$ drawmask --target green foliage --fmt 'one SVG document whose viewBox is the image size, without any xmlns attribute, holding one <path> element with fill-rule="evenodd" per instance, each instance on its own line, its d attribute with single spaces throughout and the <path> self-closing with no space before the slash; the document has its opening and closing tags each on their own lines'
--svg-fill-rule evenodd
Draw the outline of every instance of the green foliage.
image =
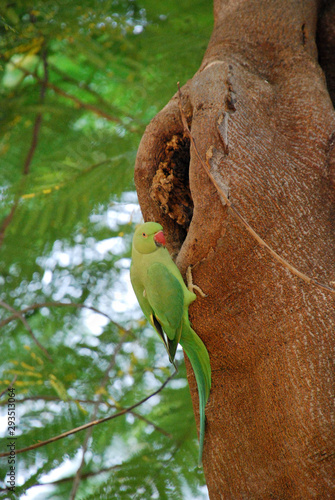
<svg viewBox="0 0 335 500">
<path fill-rule="evenodd" d="M 137 147 L 145 126 L 176 91 L 176 81 L 184 83 L 198 68 L 210 34 L 212 19 L 211 7 L 206 1 L 164 2 L 158 4 L 152 0 L 87 0 L 80 2 L 65 0 L 16 0 L 0 7 L 0 302 L 0 323 L 1 341 L 0 394 L 13 380 L 16 394 L 16 449 L 29 447 L 94 420 L 115 414 L 141 401 L 156 391 L 172 372 L 164 348 L 145 324 L 129 288 L 130 244 L 134 226 L 140 219 L 133 181 L 133 168 Z M 35 488 L 47 498 L 69 498 L 75 473 L 79 467 L 84 447 L 85 459 L 76 498 L 200 498 L 204 479 L 202 471 L 196 469 L 197 439 L 182 353 L 178 352 L 180 371 L 164 389 L 131 411 L 93 427 L 90 436 L 85 430 L 16 456 L 16 464 L 21 483 L 13 494 L 1 491 L 8 498 L 20 498 L 29 488 L 50 481 L 54 484 Z M 1 415 L 7 416 L 7 392 L 0 399 Z M 8 471 L 7 457 L 0 460 L 1 479 Z M 59 467 L 62 472 L 50 479 L 45 475 Z M 2 435 L 4 443 L 8 436 L 6 428 Z"/>
</svg>

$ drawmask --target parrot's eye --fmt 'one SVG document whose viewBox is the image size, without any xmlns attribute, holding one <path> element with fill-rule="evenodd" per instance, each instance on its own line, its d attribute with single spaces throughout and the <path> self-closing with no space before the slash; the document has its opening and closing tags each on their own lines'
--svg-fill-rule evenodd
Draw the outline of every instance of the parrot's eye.
<svg viewBox="0 0 335 500">
<path fill-rule="evenodd" d="M 145 238 L 147 238 L 148 235 L 144 232 L 143 231 L 142 236 Z"/>
</svg>

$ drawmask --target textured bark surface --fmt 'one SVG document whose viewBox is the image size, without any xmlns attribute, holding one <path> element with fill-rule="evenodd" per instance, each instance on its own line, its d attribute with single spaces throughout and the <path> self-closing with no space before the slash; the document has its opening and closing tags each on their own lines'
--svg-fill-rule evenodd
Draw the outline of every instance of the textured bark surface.
<svg viewBox="0 0 335 500">
<path fill-rule="evenodd" d="M 211 499 L 318 499 L 335 498 L 335 432 L 334 399 L 335 296 L 303 282 L 270 257 L 247 232 L 231 211 L 224 206 L 184 134 L 175 95 L 146 129 L 137 156 L 135 179 L 144 219 L 162 222 L 172 252 L 182 272 L 192 264 L 194 280 L 208 296 L 197 300 L 189 309 L 193 326 L 208 348 L 213 374 L 213 384 L 208 406 L 204 458 L 204 469 Z M 214 4 L 214 31 L 200 69 L 182 89 L 183 108 L 198 148 L 204 160 L 210 147 L 214 147 L 214 162 L 229 193 L 229 198 L 261 237 L 278 253 L 301 271 L 326 284 L 335 283 L 334 248 L 335 115 L 331 98 L 335 97 L 335 9 L 332 2 L 321 4 L 313 0 L 216 0 Z M 196 415 L 198 408 L 196 383 L 188 363 L 188 375 Z"/>
</svg>

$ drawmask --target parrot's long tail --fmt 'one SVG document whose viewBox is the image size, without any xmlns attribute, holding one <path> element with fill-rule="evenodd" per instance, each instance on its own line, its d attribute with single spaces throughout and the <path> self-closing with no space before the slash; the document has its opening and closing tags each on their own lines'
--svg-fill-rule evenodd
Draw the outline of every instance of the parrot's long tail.
<svg viewBox="0 0 335 500">
<path fill-rule="evenodd" d="M 201 339 L 198 336 L 191 327 L 189 321 L 185 322 L 180 341 L 180 343 L 185 351 L 191 363 L 195 375 L 198 388 L 199 398 L 200 427 L 199 450 L 199 460 L 198 465 L 201 467 L 204 442 L 205 428 L 205 408 L 209 395 L 211 387 L 211 369 L 209 357 L 207 350 Z"/>
</svg>

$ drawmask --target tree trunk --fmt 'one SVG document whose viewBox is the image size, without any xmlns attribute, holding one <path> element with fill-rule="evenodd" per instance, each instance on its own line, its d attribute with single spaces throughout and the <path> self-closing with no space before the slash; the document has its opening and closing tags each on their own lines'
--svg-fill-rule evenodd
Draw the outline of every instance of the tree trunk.
<svg viewBox="0 0 335 500">
<path fill-rule="evenodd" d="M 138 152 L 135 179 L 144 219 L 162 222 L 171 250 L 182 273 L 192 264 L 194 281 L 208 296 L 200 298 L 190 307 L 190 317 L 194 328 L 207 346 L 211 360 L 213 385 L 206 411 L 207 419 L 204 458 L 204 469 L 211 499 L 335 499 L 334 365 L 335 323 L 334 294 L 301 280 L 278 262 L 249 234 L 231 210 L 222 201 L 184 133 L 176 94 L 147 127 Z M 331 99 L 335 94 L 335 10 L 333 2 L 321 4 L 314 0 L 214 0 L 214 30 L 200 69 L 182 89 L 182 105 L 197 147 L 203 160 L 212 146 L 212 163 L 217 169 L 231 201 L 253 228 L 278 254 L 304 273 L 322 283 L 335 287 L 334 246 L 335 115 Z M 197 415 L 198 403 L 195 379 L 188 363 L 188 373 L 194 407 Z M 316 40 L 320 49 L 320 61 L 326 73 L 327 81 L 319 64 Z"/>
</svg>

